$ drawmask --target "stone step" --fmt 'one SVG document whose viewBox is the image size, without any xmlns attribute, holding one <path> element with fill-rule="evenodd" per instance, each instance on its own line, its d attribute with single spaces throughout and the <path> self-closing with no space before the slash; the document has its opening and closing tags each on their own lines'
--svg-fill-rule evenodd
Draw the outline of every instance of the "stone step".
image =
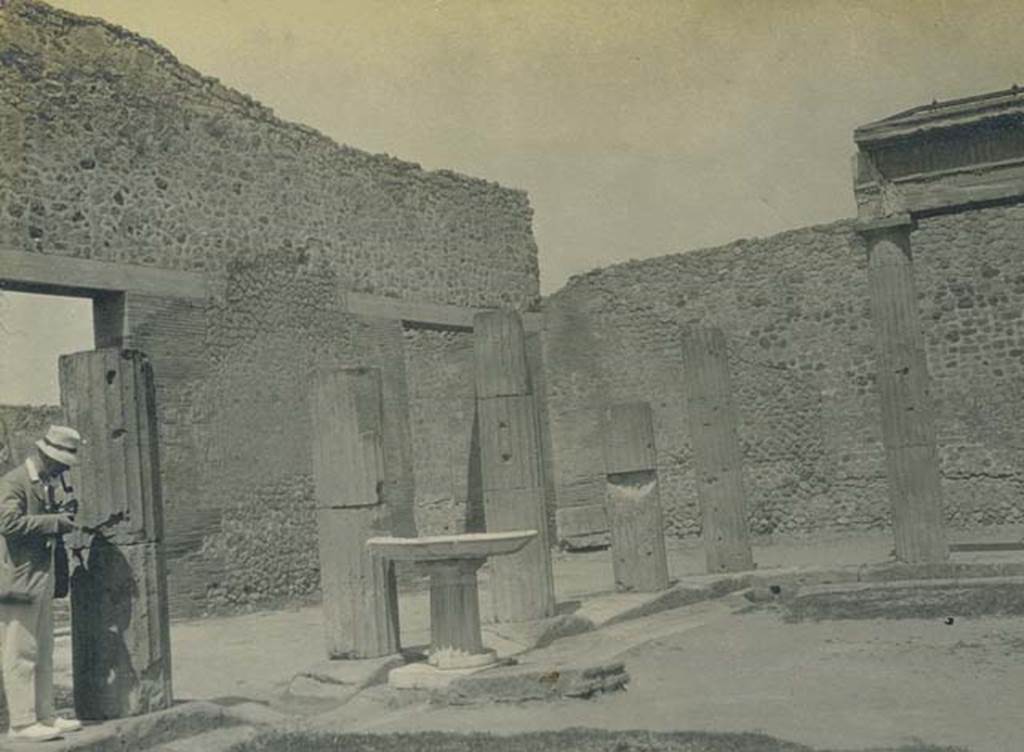
<svg viewBox="0 0 1024 752">
<path fill-rule="evenodd" d="M 782 599 L 785 617 L 788 621 L 811 621 L 869 619 L 944 619 L 951 625 L 956 618 L 987 617 L 1016 617 L 1024 615 L 1024 576 L 968 578 L 849 583 L 800 588 L 792 597 Z"/>
</svg>

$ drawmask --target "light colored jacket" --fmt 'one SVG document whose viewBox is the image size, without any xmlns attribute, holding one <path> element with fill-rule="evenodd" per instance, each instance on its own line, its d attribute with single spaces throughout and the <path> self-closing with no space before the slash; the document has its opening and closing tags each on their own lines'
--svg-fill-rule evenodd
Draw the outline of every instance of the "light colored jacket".
<svg viewBox="0 0 1024 752">
<path fill-rule="evenodd" d="M 46 589 L 53 566 L 53 538 L 60 532 L 62 515 L 49 513 L 46 487 L 28 460 L 0 478 L 0 602 L 22 602 L 36 599 L 41 596 L 52 597 Z"/>
</svg>

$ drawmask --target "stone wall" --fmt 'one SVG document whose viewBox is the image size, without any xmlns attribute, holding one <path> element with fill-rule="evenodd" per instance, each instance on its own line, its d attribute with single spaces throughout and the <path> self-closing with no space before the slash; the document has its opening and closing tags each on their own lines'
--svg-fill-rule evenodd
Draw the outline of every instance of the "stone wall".
<svg viewBox="0 0 1024 752">
<path fill-rule="evenodd" d="M 458 306 L 531 308 L 539 302 L 536 250 L 527 195 L 492 183 L 339 146 L 310 128 L 280 121 L 261 105 L 182 65 L 158 45 L 100 21 L 77 17 L 28 0 L 12 0 L 0 13 L 0 120 L 4 125 L 4 166 L 0 176 L 0 246 L 16 251 L 99 260 L 201 273 L 218 283 L 223 292 L 206 301 L 127 294 L 125 301 L 126 344 L 150 355 L 157 382 L 172 613 L 178 615 L 259 604 L 316 593 L 318 578 L 312 502 L 308 392 L 316 367 L 373 364 L 385 370 L 386 460 L 397 468 L 392 497 L 396 532 L 414 533 L 417 518 L 436 530 L 463 524 L 464 517 L 450 504 L 443 520 L 432 512 L 439 457 L 450 465 L 455 500 L 463 495 L 458 466 L 468 475 L 471 426 L 464 408 L 448 422 L 434 419 L 465 400 L 471 371 L 434 372 L 435 364 L 453 349 L 464 352 L 466 334 L 409 331 L 401 323 L 349 315 L 342 304 L 346 290 Z M 413 490 L 414 473 L 424 477 L 423 509 L 417 511 Z"/>
<path fill-rule="evenodd" d="M 646 399 L 654 406 L 663 501 L 669 534 L 679 537 L 699 535 L 700 525 L 683 394 L 682 330 L 689 325 L 715 325 L 724 328 L 729 344 L 753 531 L 758 534 L 883 529 L 890 525 L 867 285 L 865 248 L 848 221 L 713 248 L 619 265 L 579 276 L 546 301 L 545 355 L 560 507 L 600 503 L 603 492 L 598 407 L 619 400 Z M 921 310 L 939 415 L 939 438 L 947 519 L 952 526 L 1018 523 L 1024 518 L 1024 324 L 1024 205 L 1011 205 L 923 219 L 912 237 Z"/>
<path fill-rule="evenodd" d="M 24 460 L 34 449 L 34 443 L 44 435 L 49 425 L 61 422 L 62 410 L 53 406 L 26 406 L 0 405 L 0 473 L 4 473 Z"/>
</svg>

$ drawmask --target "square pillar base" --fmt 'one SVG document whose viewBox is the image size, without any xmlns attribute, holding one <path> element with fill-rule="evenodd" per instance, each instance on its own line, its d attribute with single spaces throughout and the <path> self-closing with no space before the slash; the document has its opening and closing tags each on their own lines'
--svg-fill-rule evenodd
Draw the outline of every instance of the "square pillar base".
<svg viewBox="0 0 1024 752">
<path fill-rule="evenodd" d="M 444 669 L 422 662 L 409 664 L 392 670 L 388 675 L 388 686 L 397 689 L 415 689 L 428 690 L 445 689 L 456 679 L 481 672 L 503 664 L 497 660 L 486 665 L 466 668 L 450 668 Z"/>
</svg>

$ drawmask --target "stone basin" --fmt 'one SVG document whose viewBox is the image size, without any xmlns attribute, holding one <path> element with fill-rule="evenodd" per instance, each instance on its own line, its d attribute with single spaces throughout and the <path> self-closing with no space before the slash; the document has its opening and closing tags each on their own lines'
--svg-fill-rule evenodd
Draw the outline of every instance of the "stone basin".
<svg viewBox="0 0 1024 752">
<path fill-rule="evenodd" d="M 366 545 L 373 553 L 393 560 L 422 562 L 476 558 L 487 558 L 492 556 L 512 554 L 520 550 L 532 539 L 539 534 L 536 530 L 484 533 L 476 533 L 408 538 L 398 537 L 374 537 L 367 540 Z"/>
<path fill-rule="evenodd" d="M 433 668 L 444 670 L 473 670 L 496 664 L 496 652 L 483 646 L 480 621 L 477 571 L 489 557 L 517 553 L 539 534 L 537 530 L 510 531 L 407 538 L 395 537 L 374 537 L 366 541 L 367 549 L 374 555 L 387 559 L 414 562 L 424 567 L 430 574 L 431 640 L 428 662 Z M 398 668 L 388 676 L 393 686 L 402 686 Z"/>
</svg>

